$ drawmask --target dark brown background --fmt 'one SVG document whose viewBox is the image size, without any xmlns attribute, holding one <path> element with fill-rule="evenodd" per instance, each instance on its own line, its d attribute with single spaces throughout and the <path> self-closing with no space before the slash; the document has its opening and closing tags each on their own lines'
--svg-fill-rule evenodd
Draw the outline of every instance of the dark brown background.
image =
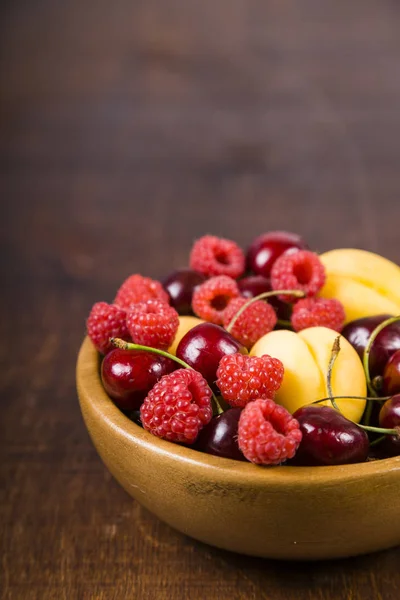
<svg viewBox="0 0 400 600">
<path fill-rule="evenodd" d="M 88 310 L 95 300 L 111 300 L 120 281 L 133 271 L 157 277 L 185 263 L 193 238 L 207 232 L 226 235 L 246 246 L 256 234 L 274 227 L 300 231 L 317 250 L 345 246 L 366 247 L 399 262 L 400 184 L 400 5 L 391 0 L 322 0 L 186 0 L 97 0 L 3 0 L 0 11 L 1 85 L 0 121 L 1 283 L 1 523 L 3 599 L 260 599 L 385 600 L 400 597 L 399 549 L 331 563 L 296 564 L 244 558 L 195 543 L 163 525 L 128 497 L 105 470 L 90 442 L 78 411 L 73 370 Z"/>
</svg>

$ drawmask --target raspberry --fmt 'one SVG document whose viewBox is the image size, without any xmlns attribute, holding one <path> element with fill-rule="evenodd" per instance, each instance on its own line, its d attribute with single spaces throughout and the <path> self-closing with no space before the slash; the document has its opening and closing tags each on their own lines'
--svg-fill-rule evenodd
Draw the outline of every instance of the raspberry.
<svg viewBox="0 0 400 600">
<path fill-rule="evenodd" d="M 139 274 L 134 274 L 127 278 L 120 287 L 115 298 L 114 303 L 126 309 L 130 308 L 130 305 L 145 301 L 149 299 L 156 299 L 169 304 L 169 296 L 163 288 L 160 282 L 157 281 Z"/>
<path fill-rule="evenodd" d="M 258 399 L 249 403 L 243 410 L 240 416 L 238 430 L 238 444 L 241 451 L 248 460 L 256 464 L 269 465 L 277 465 L 294 456 L 301 441 L 302 435 L 298 421 L 283 407 L 276 404 L 272 399 Z"/>
<path fill-rule="evenodd" d="M 342 303 L 336 299 L 314 298 L 307 298 L 298 301 L 294 306 L 291 321 L 293 327 L 296 332 L 306 328 L 316 326 L 322 326 L 330 328 L 340 333 L 343 327 L 345 318 L 345 312 Z"/>
<path fill-rule="evenodd" d="M 172 343 L 176 335 L 179 324 L 179 320 L 178 313 L 170 306 L 158 300 L 152 299 L 132 305 L 128 311 L 126 320 L 129 332 L 134 343 L 161 349 L 167 349 Z"/>
<path fill-rule="evenodd" d="M 277 317 L 273 308 L 266 302 L 261 299 L 250 304 L 241 314 L 235 322 L 232 328 L 229 328 L 230 333 L 239 341 L 248 348 L 252 347 L 262 336 L 271 331 L 275 326 L 277 322 Z M 241 307 L 248 303 L 248 298 L 233 298 L 226 308 L 223 315 L 223 326 L 228 329 L 230 323 Z"/>
<path fill-rule="evenodd" d="M 223 356 L 219 363 L 217 374 L 217 384 L 221 392 L 223 397 L 231 406 L 238 407 L 243 407 L 251 401 L 260 398 L 273 398 L 276 392 L 281 385 L 284 373 L 284 366 L 280 360 L 266 355 L 259 357 L 244 355 L 238 353 Z"/>
<path fill-rule="evenodd" d="M 118 337 L 126 340 L 130 340 L 128 329 L 126 323 L 126 312 L 122 307 L 104 302 L 99 302 L 94 304 L 87 320 L 87 331 L 90 338 L 97 350 L 105 355 L 112 347 L 109 341 L 110 337 Z"/>
<path fill-rule="evenodd" d="M 192 301 L 192 308 L 194 313 L 201 318 L 212 323 L 220 325 L 223 323 L 225 309 L 229 304 L 232 299 L 240 295 L 236 281 L 227 276 L 223 275 L 211 278 L 196 288 L 193 294 Z"/>
<path fill-rule="evenodd" d="M 193 444 L 203 426 L 209 423 L 212 417 L 211 390 L 206 381 L 200 373 L 191 369 L 179 369 L 172 373 L 164 376 L 149 392 L 140 409 L 141 422 L 144 428 L 156 436 L 174 442 Z"/>
<path fill-rule="evenodd" d="M 245 267 L 245 257 L 243 251 L 235 242 L 214 236 L 206 235 L 197 240 L 193 245 L 190 256 L 190 267 L 194 270 L 204 274 L 209 277 L 221 275 L 225 275 L 236 278 L 243 274 Z"/>
<path fill-rule="evenodd" d="M 271 282 L 273 290 L 290 290 L 294 289 L 303 291 L 306 296 L 313 296 L 323 287 L 326 278 L 324 266 L 316 254 L 306 250 L 302 250 L 291 253 L 283 253 L 275 262 L 271 271 Z M 282 295 L 281 300 L 292 301 L 296 299 Z"/>
</svg>

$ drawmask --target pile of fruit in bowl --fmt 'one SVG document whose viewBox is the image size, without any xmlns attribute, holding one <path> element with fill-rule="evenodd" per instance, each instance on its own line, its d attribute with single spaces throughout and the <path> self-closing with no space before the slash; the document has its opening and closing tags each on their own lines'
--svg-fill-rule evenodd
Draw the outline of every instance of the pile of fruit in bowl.
<svg viewBox="0 0 400 600">
<path fill-rule="evenodd" d="M 175 271 L 160 282 L 140 274 L 130 275 L 121 285 L 112 304 L 96 302 L 87 319 L 88 336 L 101 356 L 101 380 L 110 400 L 133 421 L 155 436 L 200 452 L 264 466 L 316 466 L 358 463 L 400 455 L 400 316 L 400 267 L 378 255 L 358 249 L 335 249 L 320 255 L 310 250 L 302 238 L 289 232 L 269 232 L 255 239 L 246 253 L 233 241 L 206 235 L 194 242 L 186 268 Z"/>
</svg>

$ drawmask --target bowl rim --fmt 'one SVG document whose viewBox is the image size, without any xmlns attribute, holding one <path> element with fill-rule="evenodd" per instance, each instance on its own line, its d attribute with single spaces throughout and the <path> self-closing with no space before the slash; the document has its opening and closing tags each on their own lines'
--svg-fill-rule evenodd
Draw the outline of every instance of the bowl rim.
<svg viewBox="0 0 400 600">
<path fill-rule="evenodd" d="M 76 368 L 76 382 L 82 412 L 84 412 L 85 404 L 89 404 L 96 416 L 110 429 L 114 431 L 116 436 L 170 460 L 214 471 L 216 476 L 223 474 L 224 480 L 230 479 L 232 483 L 248 485 L 250 479 L 252 485 L 266 487 L 274 484 L 297 485 L 306 483 L 308 487 L 315 484 L 341 482 L 368 477 L 378 478 L 390 472 L 400 471 L 400 456 L 382 459 L 361 463 L 336 466 L 281 466 L 263 467 L 247 462 L 214 456 L 158 438 L 145 430 L 125 416 L 108 396 L 102 385 L 100 373 L 101 358 L 88 336 L 85 336 L 79 351 Z"/>
</svg>

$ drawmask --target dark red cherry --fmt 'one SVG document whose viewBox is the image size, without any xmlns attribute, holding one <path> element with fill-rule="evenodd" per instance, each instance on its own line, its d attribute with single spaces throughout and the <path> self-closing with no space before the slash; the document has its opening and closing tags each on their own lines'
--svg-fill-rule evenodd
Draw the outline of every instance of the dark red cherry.
<svg viewBox="0 0 400 600">
<path fill-rule="evenodd" d="M 385 367 L 383 373 L 383 382 L 382 395 L 387 396 L 391 395 L 400 394 L 400 350 L 397 350 L 390 358 Z"/>
<path fill-rule="evenodd" d="M 252 298 L 266 292 L 272 291 L 272 287 L 270 281 L 270 279 L 259 275 L 254 275 L 242 279 L 237 282 L 241 295 L 246 298 Z M 276 312 L 279 319 L 289 321 L 292 313 L 292 307 L 289 303 L 279 300 L 277 296 L 273 296 L 266 299 Z"/>
<path fill-rule="evenodd" d="M 165 290 L 169 295 L 170 299 L 170 303 L 180 315 L 188 315 L 193 314 L 192 312 L 191 305 L 193 292 L 195 288 L 206 280 L 205 276 L 189 268 L 185 268 L 173 272 L 162 281 L 162 284 Z"/>
<path fill-rule="evenodd" d="M 334 409 L 326 406 L 308 405 L 299 409 L 294 413 L 293 417 L 298 420 L 303 437 L 295 456 L 289 464 L 314 466 L 321 465 L 337 465 L 363 462 L 368 458 L 369 442 L 366 432 Z"/>
<path fill-rule="evenodd" d="M 307 248 L 305 241 L 298 235 L 290 232 L 282 231 L 272 231 L 258 236 L 251 244 L 247 252 L 247 268 L 256 274 L 266 277 L 270 275 L 271 269 L 277 258 L 286 251 L 292 249 L 303 249 Z"/>
<path fill-rule="evenodd" d="M 261 294 L 272 290 L 270 279 L 259 275 L 252 275 L 237 281 L 237 282 L 241 295 L 246 298 L 252 298 Z"/>
<path fill-rule="evenodd" d="M 400 349 L 400 322 L 394 322 L 379 333 L 372 345 L 369 362 L 369 367 L 371 379 L 382 374 L 386 364 L 390 358 L 396 351 Z M 347 324 L 342 331 L 342 335 L 351 343 L 358 353 L 361 359 L 370 336 L 374 329 L 385 320 L 391 316 L 384 314 L 357 319 Z"/>
<path fill-rule="evenodd" d="M 381 427 L 390 428 L 400 427 L 400 394 L 397 394 L 385 402 L 381 409 L 379 416 L 379 423 Z M 396 456 L 400 455 L 400 436 L 390 435 L 386 435 L 384 441 L 379 445 L 379 449 L 383 454 L 385 456 Z"/>
<path fill-rule="evenodd" d="M 246 348 L 224 329 L 217 325 L 209 323 L 201 323 L 190 330 L 181 340 L 177 348 L 176 356 L 188 364 L 203 375 L 210 385 L 214 384 L 217 378 L 216 373 L 220 360 L 224 355 L 239 352 L 243 354 L 247 354 Z"/>
<path fill-rule="evenodd" d="M 175 361 L 158 355 L 143 351 L 114 349 L 105 356 L 102 363 L 101 374 L 103 385 L 106 391 L 120 409 L 125 411 L 138 410 L 150 390 L 162 376 L 172 372 L 179 366 Z"/>
<path fill-rule="evenodd" d="M 213 418 L 201 431 L 196 441 L 195 448 L 196 449 L 209 454 L 235 460 L 246 461 L 246 460 L 239 448 L 237 439 L 238 433 L 238 423 L 241 412 L 241 408 L 232 408 Z"/>
</svg>

